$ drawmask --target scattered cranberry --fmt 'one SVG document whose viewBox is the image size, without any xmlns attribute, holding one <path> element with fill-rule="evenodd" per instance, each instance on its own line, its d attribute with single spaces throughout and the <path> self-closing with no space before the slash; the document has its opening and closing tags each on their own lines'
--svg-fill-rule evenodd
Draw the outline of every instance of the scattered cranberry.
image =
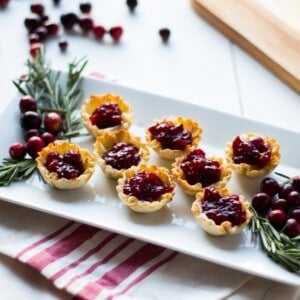
<svg viewBox="0 0 300 300">
<path fill-rule="evenodd" d="M 83 2 L 85 3 L 80 3 L 79 6 L 80 11 L 83 13 L 89 14 L 91 12 L 92 6 L 90 2 Z"/>
<path fill-rule="evenodd" d="M 48 31 L 45 26 L 40 26 L 33 32 L 36 33 L 39 37 L 40 42 L 43 42 L 47 39 L 48 35 Z"/>
<path fill-rule="evenodd" d="M 51 143 L 55 141 L 55 138 L 53 134 L 49 132 L 43 132 L 40 136 L 44 142 L 45 146 L 46 146 Z"/>
<path fill-rule="evenodd" d="M 20 143 L 15 143 L 10 146 L 9 151 L 10 157 L 14 159 L 20 159 L 24 158 L 27 152 L 26 147 L 24 144 Z"/>
<path fill-rule="evenodd" d="M 168 41 L 170 37 L 171 32 L 170 31 L 168 28 L 163 28 L 159 30 L 159 34 L 163 42 L 168 42 Z"/>
<path fill-rule="evenodd" d="M 287 200 L 282 198 L 277 199 L 277 198 L 273 199 L 272 200 L 272 209 L 279 209 L 284 211 L 287 212 L 289 207 L 288 204 Z"/>
<path fill-rule="evenodd" d="M 78 24 L 78 16 L 74 13 L 67 13 L 62 15 L 61 14 L 60 20 L 64 28 L 64 29 L 69 30 L 73 29 L 74 25 Z"/>
<path fill-rule="evenodd" d="M 62 39 L 61 39 L 58 44 L 61 51 L 61 52 L 65 52 L 66 51 L 68 46 L 68 42 L 66 40 Z"/>
<path fill-rule="evenodd" d="M 114 41 L 117 42 L 119 41 L 123 33 L 123 28 L 120 26 L 116 26 L 111 28 L 110 28 L 108 32 Z"/>
<path fill-rule="evenodd" d="M 271 197 L 275 195 L 279 192 L 280 186 L 278 182 L 273 178 L 267 177 L 263 179 L 260 184 L 260 188 L 261 192 L 267 193 L 267 194 L 271 196 Z"/>
<path fill-rule="evenodd" d="M 287 199 L 289 193 L 295 190 L 295 189 L 291 182 L 289 181 L 287 181 L 283 183 L 280 186 L 279 193 L 278 191 L 278 196 L 281 198 Z"/>
<path fill-rule="evenodd" d="M 50 22 L 46 22 L 44 25 L 47 30 L 47 32 L 49 36 L 53 36 L 57 35 L 57 34 L 59 30 L 59 25 L 56 23 Z"/>
<path fill-rule="evenodd" d="M 40 128 L 42 122 L 42 118 L 41 117 L 37 112 L 33 111 L 26 111 L 21 117 L 20 122 L 23 129 L 28 130 L 33 128 L 38 129 Z"/>
<path fill-rule="evenodd" d="M 137 5 L 138 5 L 138 1 L 136 0 L 127 0 L 126 3 L 130 11 L 130 12 L 134 12 Z"/>
<path fill-rule="evenodd" d="M 268 194 L 261 192 L 256 194 L 255 194 L 252 199 L 252 205 L 255 210 L 259 213 L 262 214 L 266 214 L 270 208 L 272 203 L 272 199 L 271 198 Z"/>
<path fill-rule="evenodd" d="M 44 14 L 44 7 L 42 3 L 34 3 L 36 4 L 31 4 L 30 7 L 31 12 L 37 14 L 41 16 Z"/>
<path fill-rule="evenodd" d="M 45 130 L 53 134 L 57 134 L 61 129 L 63 124 L 63 120 L 61 116 L 58 113 L 54 112 L 50 112 L 45 114 L 43 122 Z"/>
<path fill-rule="evenodd" d="M 29 36 L 29 42 L 30 44 L 39 43 L 41 42 L 39 35 L 36 33 L 31 33 Z"/>
<path fill-rule="evenodd" d="M 298 191 L 294 190 L 289 193 L 287 197 L 287 201 L 290 206 L 300 206 L 300 193 Z"/>
<path fill-rule="evenodd" d="M 27 146 L 27 151 L 29 155 L 33 158 L 36 158 L 38 154 L 38 152 L 42 150 L 45 146 L 45 144 L 41 137 L 35 136 L 32 137 L 28 139 L 26 144 Z"/>
<path fill-rule="evenodd" d="M 0 6 L 1 10 L 2 8 L 6 8 L 9 2 L 9 0 L 0 0 Z"/>
<path fill-rule="evenodd" d="M 101 25 L 97 25 L 93 27 L 92 30 L 94 37 L 98 39 L 102 39 L 104 35 L 106 32 L 105 28 Z"/>
<path fill-rule="evenodd" d="M 34 15 L 31 16 L 27 17 L 26 17 L 24 21 L 24 24 L 28 31 L 29 32 L 33 32 L 40 26 L 42 26 L 42 22 L 40 18 L 38 16 Z"/>
<path fill-rule="evenodd" d="M 19 106 L 21 113 L 25 113 L 27 111 L 37 111 L 37 103 L 35 99 L 31 96 L 30 95 L 26 95 L 22 97 L 19 102 Z"/>
<path fill-rule="evenodd" d="M 30 45 L 30 54 L 33 59 L 36 59 L 43 51 L 43 44 L 41 43 L 34 43 Z"/>
<path fill-rule="evenodd" d="M 287 235 L 292 238 L 292 237 L 296 237 L 296 236 L 300 235 L 300 223 L 296 220 L 293 218 L 289 218 L 286 222 L 286 224 L 283 230 L 283 232 Z"/>
<path fill-rule="evenodd" d="M 92 18 L 88 16 L 83 16 L 78 19 L 78 23 L 80 27 L 83 30 L 81 31 L 87 32 L 91 31 L 93 28 L 93 24 L 94 26 Z"/>
<path fill-rule="evenodd" d="M 295 208 L 297 209 L 293 209 L 290 214 L 290 217 L 296 219 L 299 223 L 300 221 L 300 208 Z"/>
<path fill-rule="evenodd" d="M 274 209 L 276 210 L 271 210 L 268 214 L 268 218 L 271 224 L 277 229 L 282 229 L 284 226 L 287 220 L 287 216 L 285 212 L 279 209 Z"/>
<path fill-rule="evenodd" d="M 27 141 L 30 137 L 35 136 L 40 136 L 40 133 L 39 129 L 37 129 L 33 128 L 33 129 L 26 130 L 24 133 L 24 140 Z"/>
</svg>

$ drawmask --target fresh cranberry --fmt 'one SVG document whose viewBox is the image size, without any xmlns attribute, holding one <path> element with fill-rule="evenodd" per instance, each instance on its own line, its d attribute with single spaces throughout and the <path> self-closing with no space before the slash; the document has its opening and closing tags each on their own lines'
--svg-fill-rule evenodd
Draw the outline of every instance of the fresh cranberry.
<svg viewBox="0 0 300 300">
<path fill-rule="evenodd" d="M 41 151 L 45 146 L 44 142 L 41 137 L 35 136 L 33 136 L 28 139 L 26 143 L 27 149 L 28 154 L 33 158 L 37 157 L 39 151 Z"/>
<path fill-rule="evenodd" d="M 55 112 L 50 112 L 45 114 L 43 122 L 45 130 L 53 134 L 56 134 L 62 129 L 63 121 L 62 117 L 57 113 Z"/>
<path fill-rule="evenodd" d="M 271 210 L 268 214 L 268 218 L 271 224 L 277 229 L 282 229 L 286 222 L 287 218 L 287 216 L 285 212 L 284 211 L 279 209 L 274 209 L 276 210 Z"/>
<path fill-rule="evenodd" d="M 136 0 L 126 0 L 126 3 L 130 11 L 130 12 L 134 12 L 135 9 L 138 4 L 138 1 Z"/>
<path fill-rule="evenodd" d="M 41 117 L 37 112 L 33 111 L 26 111 L 21 117 L 20 121 L 23 129 L 28 130 L 33 128 L 38 129 L 40 128 L 42 121 Z"/>
<path fill-rule="evenodd" d="M 64 28 L 64 29 L 69 30 L 73 29 L 74 25 L 78 24 L 78 20 L 79 20 L 77 15 L 76 14 L 71 12 L 72 13 L 68 13 L 61 15 L 60 20 Z"/>
<path fill-rule="evenodd" d="M 50 22 L 46 22 L 44 25 L 47 30 L 47 32 L 49 36 L 53 36 L 57 35 L 57 34 L 59 30 L 59 25 L 56 23 Z"/>
<path fill-rule="evenodd" d="M 106 32 L 105 28 L 104 27 L 100 25 L 97 25 L 93 27 L 92 30 L 95 38 L 100 39 L 102 39 L 104 35 Z"/>
<path fill-rule="evenodd" d="M 54 142 L 55 138 L 53 134 L 49 132 L 43 132 L 40 136 L 44 142 L 45 146 L 46 146 L 51 143 Z"/>
<path fill-rule="evenodd" d="M 140 161 L 141 158 L 137 147 L 130 143 L 121 142 L 114 144 L 112 148 L 104 153 L 102 157 L 104 160 L 106 164 L 111 166 L 115 169 L 121 170 L 122 169 L 127 169 L 132 166 L 136 166 Z"/>
<path fill-rule="evenodd" d="M 83 16 L 79 18 L 78 23 L 80 27 L 83 30 L 81 31 L 87 32 L 91 31 L 93 28 L 94 23 L 93 22 L 92 18 L 88 16 Z"/>
<path fill-rule="evenodd" d="M 300 192 L 300 175 L 296 175 L 298 176 L 294 176 L 292 179 L 292 184 L 297 191 Z"/>
<path fill-rule="evenodd" d="M 105 103 L 101 105 L 91 114 L 90 119 L 91 123 L 96 126 L 100 129 L 102 129 L 116 126 L 121 125 L 122 120 L 121 116 L 121 112 L 117 103 Z"/>
<path fill-rule="evenodd" d="M 291 191 L 288 195 L 287 197 L 287 201 L 289 205 L 290 206 L 300 206 L 300 193 L 298 191 L 294 190 L 295 191 Z"/>
<path fill-rule="evenodd" d="M 256 165 L 261 168 L 269 162 L 271 158 L 271 150 L 268 144 L 260 137 L 256 137 L 249 140 L 243 139 L 238 135 L 234 140 L 232 145 L 233 149 L 233 159 L 236 164 L 244 163 L 252 165 Z"/>
<path fill-rule="evenodd" d="M 84 3 L 80 3 L 79 6 L 80 11 L 83 13 L 89 14 L 90 13 L 92 8 L 92 4 L 89 2 L 82 2 Z"/>
<path fill-rule="evenodd" d="M 35 15 L 32 15 L 25 18 L 24 23 L 25 26 L 28 31 L 29 32 L 33 32 L 40 26 L 42 26 L 42 22 L 40 18 L 39 17 Z"/>
<path fill-rule="evenodd" d="M 111 28 L 110 27 L 109 31 L 108 31 L 110 35 L 115 42 L 118 42 L 120 39 L 123 33 L 123 28 L 120 26 L 116 26 Z"/>
<path fill-rule="evenodd" d="M 41 42 L 39 35 L 36 33 L 31 33 L 29 36 L 29 42 L 30 44 L 39 43 Z"/>
<path fill-rule="evenodd" d="M 68 46 L 68 42 L 66 40 L 62 39 L 61 38 L 58 44 L 61 51 L 61 52 L 65 52 L 67 50 Z"/>
<path fill-rule="evenodd" d="M 271 207 L 272 201 L 271 197 L 267 194 L 262 192 L 255 194 L 252 199 L 252 205 L 255 210 L 260 214 L 266 214 Z"/>
<path fill-rule="evenodd" d="M 291 209 L 290 216 L 290 217 L 296 219 L 299 223 L 300 221 L 300 208 L 296 208 L 292 210 Z"/>
<path fill-rule="evenodd" d="M 27 111 L 37 111 L 37 103 L 35 99 L 31 96 L 30 95 L 26 95 L 22 97 L 19 102 L 19 106 L 21 113 L 25 113 Z"/>
<path fill-rule="evenodd" d="M 289 207 L 287 200 L 282 198 L 276 199 L 277 198 L 273 199 L 272 200 L 272 209 L 278 209 L 282 210 L 286 212 L 288 211 L 288 207 Z"/>
<path fill-rule="evenodd" d="M 147 173 L 143 171 L 137 173 L 131 178 L 127 179 L 123 187 L 123 192 L 127 195 L 133 196 L 140 200 L 145 201 L 150 201 L 150 202 L 158 200 L 163 194 L 168 193 L 173 191 L 173 186 L 169 185 L 165 185 L 160 178 L 160 177 L 153 173 Z"/>
<path fill-rule="evenodd" d="M 297 220 L 293 218 L 289 218 L 286 222 L 283 232 L 291 238 L 295 237 L 300 235 L 300 224 Z"/>
<path fill-rule="evenodd" d="M 168 41 L 170 37 L 171 32 L 170 31 L 168 28 L 162 28 L 159 30 L 159 34 L 163 42 L 168 42 Z"/>
<path fill-rule="evenodd" d="M 0 0 L 0 7 L 1 9 L 6 8 L 9 2 L 9 0 Z"/>
<path fill-rule="evenodd" d="M 9 148 L 9 153 L 11 158 L 16 159 L 20 159 L 24 158 L 27 152 L 26 146 L 24 144 L 20 143 L 13 143 Z"/>
<path fill-rule="evenodd" d="M 45 26 L 41 26 L 37 28 L 34 32 L 35 33 L 39 36 L 39 38 L 40 42 L 44 42 L 47 39 L 48 35 L 48 31 Z"/>
<path fill-rule="evenodd" d="M 24 140 L 27 141 L 30 137 L 35 136 L 40 136 L 40 132 L 39 129 L 32 128 L 34 129 L 31 129 L 24 131 Z"/>
<path fill-rule="evenodd" d="M 37 14 L 41 16 L 44 14 L 44 7 L 42 3 L 33 3 L 35 4 L 31 4 L 30 7 L 31 12 Z"/>
<path fill-rule="evenodd" d="M 202 210 L 206 215 L 207 217 L 211 219 L 218 225 L 225 221 L 229 221 L 233 226 L 237 226 L 243 224 L 246 220 L 246 213 L 242 210 L 242 206 L 239 199 L 238 195 L 233 194 L 229 196 L 221 196 L 215 189 L 215 192 L 211 194 L 210 190 L 214 190 L 214 189 L 210 188 L 206 188 L 204 192 L 204 196 L 201 202 L 201 206 Z"/>
<path fill-rule="evenodd" d="M 199 183 L 204 187 L 210 185 L 219 181 L 221 174 L 220 166 L 219 162 L 210 160 L 205 158 L 205 153 L 200 149 L 196 149 L 189 153 L 184 160 L 180 164 L 180 168 L 182 169 L 185 178 L 189 184 L 193 185 Z"/>
<path fill-rule="evenodd" d="M 192 136 L 190 131 L 185 131 L 182 124 L 176 125 L 170 121 L 164 121 L 158 123 L 154 125 L 148 129 L 151 134 L 152 139 L 155 139 L 159 141 L 163 149 L 170 149 L 183 150 L 189 145 L 191 145 L 192 141 Z"/>
<path fill-rule="evenodd" d="M 271 196 L 271 197 L 275 195 L 279 192 L 280 186 L 277 180 L 276 180 L 273 178 L 267 177 L 263 179 L 260 184 L 260 188 L 261 192 L 267 193 L 267 194 Z"/>
<path fill-rule="evenodd" d="M 42 54 L 43 50 L 43 44 L 41 43 L 34 43 L 30 45 L 30 50 L 29 52 L 32 58 L 35 59 L 40 55 Z"/>
<path fill-rule="evenodd" d="M 291 182 L 289 181 L 287 181 L 283 183 L 280 186 L 279 193 L 278 191 L 278 196 L 281 198 L 287 199 L 290 192 L 294 191 L 295 189 Z"/>
</svg>

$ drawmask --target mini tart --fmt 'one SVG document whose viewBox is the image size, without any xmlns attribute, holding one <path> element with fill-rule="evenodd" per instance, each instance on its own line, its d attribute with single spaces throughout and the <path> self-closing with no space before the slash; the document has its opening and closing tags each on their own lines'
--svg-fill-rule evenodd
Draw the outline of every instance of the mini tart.
<svg viewBox="0 0 300 300">
<path fill-rule="evenodd" d="M 202 129 L 197 122 L 189 118 L 185 118 L 181 116 L 174 117 L 166 117 L 160 120 L 158 120 L 151 126 L 147 129 L 145 134 L 146 136 L 146 141 L 148 144 L 160 157 L 172 160 L 178 157 L 186 154 L 197 146 L 201 138 L 202 133 Z M 151 127 L 164 122 L 170 123 L 176 126 L 181 125 L 183 126 L 183 130 L 191 133 L 191 143 L 189 144 L 182 150 L 166 148 L 163 148 L 161 143 L 157 139 L 153 138 L 151 133 L 149 130 Z"/>
<path fill-rule="evenodd" d="M 78 188 L 86 184 L 94 172 L 96 161 L 94 157 L 88 150 L 80 148 L 78 145 L 62 141 L 57 141 L 50 144 L 39 152 L 36 160 L 38 169 L 41 175 L 46 182 L 51 185 L 59 189 L 65 190 L 74 189 Z M 49 172 L 46 166 L 46 160 L 48 155 L 52 152 L 56 151 L 60 154 L 64 154 L 67 150 L 79 151 L 84 169 L 84 172 L 79 176 L 74 179 L 59 178 L 56 172 Z"/>
<path fill-rule="evenodd" d="M 128 206 L 133 211 L 141 213 L 148 213 L 157 211 L 161 209 L 168 203 L 172 201 L 175 191 L 175 186 L 169 173 L 168 169 L 154 165 L 150 165 L 142 164 L 137 167 L 132 167 L 124 172 L 122 178 L 119 178 L 116 188 L 118 195 L 124 205 Z M 130 195 L 124 193 L 124 186 L 128 181 L 136 176 L 140 172 L 144 172 L 148 174 L 152 174 L 153 173 L 159 177 L 165 187 L 169 187 L 169 191 L 164 193 L 156 200 L 149 201 L 137 198 L 136 196 Z"/>
<path fill-rule="evenodd" d="M 255 177 L 265 176 L 266 175 L 276 168 L 280 161 L 281 156 L 280 151 L 280 146 L 277 141 L 273 138 L 268 136 L 264 136 L 260 134 L 256 133 L 248 132 L 250 133 L 245 133 L 238 136 L 243 140 L 247 141 L 248 140 L 250 141 L 256 138 L 262 138 L 263 140 L 268 146 L 270 150 L 270 159 L 266 164 L 262 166 L 245 163 L 244 162 L 240 163 L 235 163 L 234 158 L 233 142 L 237 136 L 231 142 L 227 144 L 225 151 L 226 161 L 236 173 L 250 177 L 254 178 Z"/>
<path fill-rule="evenodd" d="M 110 165 L 106 163 L 105 158 L 104 160 L 103 155 L 113 147 L 117 143 L 123 142 L 124 143 L 129 143 L 133 145 L 138 149 L 138 153 L 140 157 L 140 160 L 136 166 L 140 165 L 140 164 L 149 160 L 150 154 L 146 144 L 142 142 L 140 137 L 133 136 L 131 133 L 125 130 L 121 130 L 119 131 L 105 132 L 98 136 L 94 145 L 94 152 L 96 159 L 98 163 L 105 175 L 109 177 L 117 179 L 121 177 L 125 169 L 117 169 Z"/>
<path fill-rule="evenodd" d="M 209 156 L 204 156 L 205 161 L 209 161 L 216 162 L 220 165 L 218 168 L 220 173 L 219 178 L 217 181 L 206 186 L 203 185 L 200 181 L 194 184 L 190 184 L 186 178 L 185 174 L 183 170 L 180 165 L 185 160 L 188 155 L 182 156 L 175 159 L 175 161 L 172 165 L 172 174 L 175 181 L 176 181 L 186 194 L 193 196 L 207 186 L 212 187 L 218 189 L 225 187 L 231 177 L 231 170 L 221 157 L 215 155 Z M 203 173 L 203 177 L 204 175 L 206 173 Z"/>
<path fill-rule="evenodd" d="M 131 107 L 123 98 L 118 95 L 107 93 L 109 94 L 97 95 L 91 95 L 90 98 L 86 99 L 80 111 L 82 120 L 84 125 L 89 132 L 92 136 L 96 137 L 101 134 L 105 131 L 112 130 L 127 129 L 130 127 L 133 120 L 133 116 Z M 90 118 L 93 113 L 97 108 L 106 103 L 116 103 L 121 112 L 121 125 L 100 129 L 95 125 L 91 124 Z"/>
<path fill-rule="evenodd" d="M 196 200 L 192 204 L 191 210 L 193 215 L 195 219 L 206 232 L 212 235 L 219 236 L 232 234 L 236 234 L 242 231 L 247 225 L 250 221 L 252 217 L 252 213 L 250 211 L 250 204 L 246 202 L 243 195 L 233 194 L 231 190 L 227 188 L 223 188 L 218 190 L 210 188 L 206 188 L 196 194 Z M 205 195 L 209 191 L 213 191 L 219 194 L 220 197 L 235 197 L 239 199 L 235 201 L 239 208 L 235 210 L 233 216 L 237 216 L 238 214 L 242 214 L 242 218 L 237 225 L 233 225 L 228 216 L 228 218 L 224 216 L 225 219 L 218 225 L 212 217 L 208 217 L 208 211 L 204 209 L 204 201 L 212 202 L 209 204 L 211 211 L 215 213 L 216 208 L 224 211 L 228 208 L 232 213 L 233 205 L 227 205 L 225 200 L 221 206 L 212 204 L 217 200 L 211 198 L 204 200 Z"/>
</svg>

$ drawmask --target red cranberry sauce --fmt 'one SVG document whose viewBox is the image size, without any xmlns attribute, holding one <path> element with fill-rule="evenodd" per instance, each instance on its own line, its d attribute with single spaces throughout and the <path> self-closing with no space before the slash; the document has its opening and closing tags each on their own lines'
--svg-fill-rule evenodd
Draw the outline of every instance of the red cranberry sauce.
<svg viewBox="0 0 300 300">
<path fill-rule="evenodd" d="M 48 155 L 46 159 L 46 168 L 47 168 L 49 172 L 56 172 L 59 178 L 74 179 L 81 175 L 84 171 L 84 168 L 79 151 L 67 150 L 63 155 L 58 153 L 57 151 L 50 152 Z"/>
<path fill-rule="evenodd" d="M 238 135 L 234 140 L 232 145 L 234 157 L 233 156 L 234 163 L 246 163 L 252 165 L 256 165 L 261 168 L 269 162 L 271 158 L 271 150 L 269 146 L 262 137 L 256 137 L 252 139 L 248 140 L 247 139 L 243 139 Z"/>
<path fill-rule="evenodd" d="M 90 117 L 91 124 L 96 126 L 100 129 L 103 129 L 116 126 L 121 125 L 122 120 L 121 115 L 121 111 L 117 103 L 105 103 L 96 108 L 95 110 Z"/>
<path fill-rule="evenodd" d="M 140 171 L 126 181 L 123 188 L 123 192 L 127 195 L 134 196 L 138 199 L 144 201 L 148 201 L 150 202 L 158 200 L 163 194 L 173 192 L 174 187 L 170 185 L 165 185 L 160 178 L 160 177 L 153 173 L 147 173 L 143 171 Z"/>
<path fill-rule="evenodd" d="M 218 225 L 225 221 L 229 221 L 233 226 L 237 226 L 243 224 L 246 220 L 246 215 L 245 211 L 242 211 L 242 207 L 238 195 L 233 194 L 229 196 L 224 197 L 219 194 L 217 190 L 210 188 L 206 188 L 204 192 L 204 198 L 201 203 L 201 207 L 206 216 L 214 221 Z"/>
<path fill-rule="evenodd" d="M 130 143 L 120 142 L 114 144 L 112 148 L 104 153 L 102 157 L 107 165 L 111 165 L 113 168 L 118 170 L 131 168 L 129 167 L 133 166 L 137 166 L 141 159 L 138 148 L 134 145 Z"/>
<path fill-rule="evenodd" d="M 169 121 L 163 121 L 152 126 L 148 129 L 151 134 L 152 138 L 159 141 L 163 149 L 167 149 L 166 148 L 174 150 L 184 150 L 187 146 L 192 144 L 192 135 L 190 131 L 185 131 L 182 124 L 178 125 L 173 124 L 173 122 Z"/>
<path fill-rule="evenodd" d="M 221 171 L 219 162 L 210 160 L 205 158 L 205 152 L 200 149 L 195 149 L 187 155 L 185 159 L 180 163 L 180 168 L 181 168 L 188 183 L 192 185 L 197 183 L 201 183 L 204 188 L 220 180 L 221 175 Z"/>
</svg>

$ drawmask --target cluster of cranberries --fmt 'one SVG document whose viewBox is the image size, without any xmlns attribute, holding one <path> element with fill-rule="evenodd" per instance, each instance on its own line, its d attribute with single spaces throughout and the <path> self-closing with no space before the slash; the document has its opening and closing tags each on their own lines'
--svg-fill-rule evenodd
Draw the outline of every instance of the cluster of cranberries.
<svg viewBox="0 0 300 300">
<path fill-rule="evenodd" d="M 47 112 L 43 114 L 38 112 L 38 106 L 36 101 L 33 97 L 29 95 L 25 95 L 20 99 L 19 103 L 20 113 L 21 111 L 20 124 L 24 133 L 24 143 L 19 142 L 12 144 L 9 148 L 9 153 L 11 158 L 16 159 L 21 159 L 25 157 L 27 153 L 33 158 L 37 157 L 38 152 L 47 145 L 55 140 L 57 134 L 62 130 L 63 124 L 63 119 L 58 113 L 54 112 Z"/>
<path fill-rule="evenodd" d="M 81 156 L 79 151 L 68 150 L 64 154 L 60 154 L 56 151 L 50 152 L 47 157 L 46 160 L 46 168 L 47 168 L 49 172 L 55 172 L 59 178 L 74 179 L 80 176 L 84 171 L 84 167 L 82 161 Z"/>
<path fill-rule="evenodd" d="M 290 179 L 280 184 L 275 178 L 267 177 L 262 180 L 260 184 L 260 192 L 254 195 L 252 199 L 252 206 L 261 216 L 266 216 L 275 229 L 282 231 L 290 237 L 294 237 L 300 235 L 300 176 L 295 176 Z"/>
</svg>

